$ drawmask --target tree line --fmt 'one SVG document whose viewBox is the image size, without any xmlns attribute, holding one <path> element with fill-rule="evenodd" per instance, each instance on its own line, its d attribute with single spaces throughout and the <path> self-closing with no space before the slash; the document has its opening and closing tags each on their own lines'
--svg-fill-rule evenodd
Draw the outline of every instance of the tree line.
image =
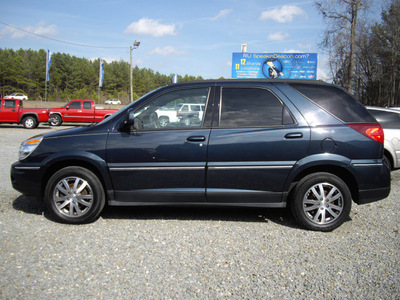
<svg viewBox="0 0 400 300">
<path fill-rule="evenodd" d="M 391 0 L 381 12 L 381 21 L 372 24 L 368 20 L 368 14 L 371 8 L 372 0 L 316 0 L 315 4 L 327 22 L 327 28 L 321 46 L 329 53 L 331 74 L 334 83 L 344 87 L 365 105 L 388 106 L 400 106 L 400 0 Z"/>
<path fill-rule="evenodd" d="M 130 102 L 130 63 L 123 61 L 114 61 L 110 63 L 104 62 L 104 75 L 103 85 L 100 89 L 100 101 L 99 97 L 99 79 L 100 59 L 90 60 L 73 56 L 63 53 L 53 53 L 51 65 L 49 73 L 50 79 L 47 84 L 47 101 L 67 101 L 71 99 L 92 99 L 99 103 L 111 98 L 116 98 L 125 103 Z M 28 95 L 29 99 L 36 100 L 44 99 L 45 95 L 46 51 L 42 49 L 38 51 L 30 49 L 26 50 L 0 49 L 0 97 L 13 92 L 22 92 Z M 158 87 L 171 83 L 173 74 L 165 75 L 147 68 L 140 68 L 136 66 L 133 70 L 133 100 Z M 204 78 L 187 75 L 178 77 L 179 82 L 204 79 Z"/>
</svg>

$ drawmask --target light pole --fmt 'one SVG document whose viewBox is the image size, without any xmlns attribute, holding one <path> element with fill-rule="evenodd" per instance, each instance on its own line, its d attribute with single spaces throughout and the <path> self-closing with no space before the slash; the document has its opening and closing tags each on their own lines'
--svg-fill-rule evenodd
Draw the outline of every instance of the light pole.
<svg viewBox="0 0 400 300">
<path fill-rule="evenodd" d="M 133 89 L 132 72 L 132 50 L 138 48 L 140 44 L 140 41 L 136 40 L 135 41 L 133 45 L 134 46 L 130 46 L 130 96 L 131 104 L 133 101 Z"/>
</svg>

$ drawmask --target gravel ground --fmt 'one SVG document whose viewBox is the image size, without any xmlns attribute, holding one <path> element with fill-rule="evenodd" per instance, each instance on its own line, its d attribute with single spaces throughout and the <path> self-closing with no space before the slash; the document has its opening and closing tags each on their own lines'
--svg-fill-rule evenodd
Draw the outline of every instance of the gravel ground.
<svg viewBox="0 0 400 300">
<path fill-rule="evenodd" d="M 11 187 L 9 176 L 10 165 L 16 160 L 20 142 L 31 136 L 54 129 L 42 125 L 36 130 L 26 130 L 21 127 L 0 125 L 1 162 L 0 179 L 1 198 L 0 203 L 0 299 L 7 299 L 185 299 L 356 299 L 400 299 L 400 244 L 399 227 L 400 171 L 392 172 L 392 191 L 388 199 L 360 207 L 354 204 L 349 220 L 332 233 L 311 232 L 301 229 L 285 209 L 167 208 L 106 208 L 97 222 L 87 225 L 66 225 L 53 222 L 48 215 L 42 203 L 22 196 Z"/>
</svg>

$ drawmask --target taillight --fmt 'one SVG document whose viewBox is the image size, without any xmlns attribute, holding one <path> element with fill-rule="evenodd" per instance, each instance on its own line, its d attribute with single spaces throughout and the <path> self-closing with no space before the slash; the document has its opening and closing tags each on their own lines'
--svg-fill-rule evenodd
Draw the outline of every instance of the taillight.
<svg viewBox="0 0 400 300">
<path fill-rule="evenodd" d="M 374 123 L 360 123 L 358 124 L 346 124 L 348 125 L 355 130 L 368 137 L 374 140 L 383 144 L 384 142 L 384 132 L 380 124 Z"/>
</svg>

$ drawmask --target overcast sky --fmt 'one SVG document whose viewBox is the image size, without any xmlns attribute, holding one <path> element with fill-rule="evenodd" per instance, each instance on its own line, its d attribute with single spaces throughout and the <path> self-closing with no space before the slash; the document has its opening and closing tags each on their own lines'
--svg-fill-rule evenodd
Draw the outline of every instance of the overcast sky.
<svg viewBox="0 0 400 300">
<path fill-rule="evenodd" d="M 326 60 L 318 45 L 324 30 L 322 17 L 313 5 L 313 1 L 296 2 L 283 0 L 248 0 L 244 1 L 206 0 L 199 1 L 181 0 L 176 1 L 90 0 L 34 0 L 0 0 L 2 16 L 0 20 L 0 47 L 16 49 L 47 49 L 89 59 L 102 58 L 108 62 L 121 59 L 129 62 L 129 47 L 136 39 L 141 41 L 139 48 L 133 51 L 133 64 L 143 68 L 149 68 L 162 74 L 199 75 L 206 79 L 210 78 L 231 77 L 231 68 L 232 52 L 241 52 L 241 44 L 247 44 L 247 50 L 252 53 L 267 52 L 295 52 L 318 53 L 319 63 L 318 79 L 326 79 Z M 5 25 L 9 24 L 23 30 Z M 42 38 L 36 35 L 44 36 L 51 39 Z"/>
</svg>

